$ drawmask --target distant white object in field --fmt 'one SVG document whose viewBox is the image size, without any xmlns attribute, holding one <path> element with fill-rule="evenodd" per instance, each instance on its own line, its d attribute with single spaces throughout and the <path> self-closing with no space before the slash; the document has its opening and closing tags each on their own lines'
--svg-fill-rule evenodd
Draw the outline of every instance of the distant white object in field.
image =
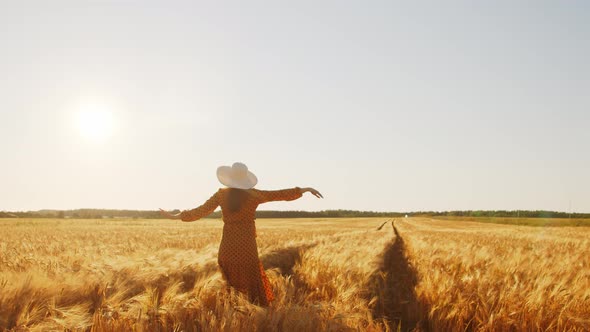
<svg viewBox="0 0 590 332">
<path fill-rule="evenodd" d="M 406 213 L 405 218 L 408 218 L 408 215 Z"/>
</svg>

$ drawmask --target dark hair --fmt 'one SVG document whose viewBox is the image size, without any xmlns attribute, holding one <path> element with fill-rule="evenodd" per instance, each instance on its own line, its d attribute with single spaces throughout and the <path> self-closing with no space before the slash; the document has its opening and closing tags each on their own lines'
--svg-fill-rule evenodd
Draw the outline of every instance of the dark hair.
<svg viewBox="0 0 590 332">
<path fill-rule="evenodd" d="M 229 188 L 227 199 L 228 207 L 231 212 L 235 212 L 239 210 L 244 202 L 245 202 L 248 196 L 248 191 L 243 189 L 231 188 Z"/>
</svg>

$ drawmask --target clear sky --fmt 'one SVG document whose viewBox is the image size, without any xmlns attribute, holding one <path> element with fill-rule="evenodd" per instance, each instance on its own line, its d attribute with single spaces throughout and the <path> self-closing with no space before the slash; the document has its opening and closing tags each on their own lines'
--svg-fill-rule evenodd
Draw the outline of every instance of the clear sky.
<svg viewBox="0 0 590 332">
<path fill-rule="evenodd" d="M 74 208 L 185 209 L 199 205 L 221 186 L 215 176 L 216 167 L 242 160 L 258 177 L 261 190 L 313 185 L 325 195 L 324 201 L 308 196 L 295 202 L 267 204 L 264 209 L 350 209 L 388 211 L 472 209 L 544 209 L 590 213 L 590 1 L 453 1 L 407 2 L 385 1 L 74 1 L 1 1 L 0 14 L 0 210 L 70 209 Z"/>
</svg>

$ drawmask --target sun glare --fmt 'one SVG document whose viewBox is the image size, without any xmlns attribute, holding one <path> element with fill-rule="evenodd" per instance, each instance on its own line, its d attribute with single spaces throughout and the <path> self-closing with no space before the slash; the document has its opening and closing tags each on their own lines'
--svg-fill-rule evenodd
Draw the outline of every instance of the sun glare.
<svg viewBox="0 0 590 332">
<path fill-rule="evenodd" d="M 90 105 L 92 106 L 87 106 L 81 109 L 78 114 L 77 124 L 81 135 L 87 139 L 96 142 L 103 142 L 111 136 L 113 127 L 113 122 L 112 115 L 107 108 L 96 105 Z"/>
</svg>

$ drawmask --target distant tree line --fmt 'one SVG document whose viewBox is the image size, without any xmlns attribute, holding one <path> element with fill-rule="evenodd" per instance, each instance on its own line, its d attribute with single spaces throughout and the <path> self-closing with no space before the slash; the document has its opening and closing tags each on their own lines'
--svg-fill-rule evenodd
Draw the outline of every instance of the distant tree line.
<svg viewBox="0 0 590 332">
<path fill-rule="evenodd" d="M 573 213 L 552 211 L 540 210 L 477 210 L 473 211 L 467 210 L 469 211 L 455 211 L 433 212 L 418 212 L 414 214 L 437 216 L 450 216 L 473 217 L 510 217 L 533 218 L 590 218 L 590 213 Z"/>
<path fill-rule="evenodd" d="M 511 217 L 534 218 L 590 218 L 590 213 L 572 213 L 540 210 L 536 211 L 521 210 L 509 211 L 505 210 L 445 211 L 388 212 L 382 212 L 347 210 L 328 210 L 312 212 L 308 211 L 263 211 L 256 211 L 256 218 L 337 218 L 360 217 L 386 217 L 421 216 L 426 217 L 433 216 L 482 217 Z M 151 210 L 123 210 L 101 209 L 77 209 L 75 210 L 45 210 L 21 212 L 6 212 L 0 211 L 0 218 L 59 218 L 90 219 L 113 218 L 148 219 L 161 219 L 159 211 Z M 217 210 L 206 218 L 220 218 L 222 214 Z M 177 213 L 181 210 L 174 210 L 173 213 Z"/>
<path fill-rule="evenodd" d="M 57 218 L 90 219 L 115 218 L 150 219 L 161 218 L 159 211 L 143 210 L 122 210 L 100 209 L 76 209 L 74 210 L 44 210 L 20 212 L 0 212 L 0 218 L 8 218 L 12 217 L 25 218 Z M 174 213 L 179 213 L 177 209 Z"/>
</svg>

